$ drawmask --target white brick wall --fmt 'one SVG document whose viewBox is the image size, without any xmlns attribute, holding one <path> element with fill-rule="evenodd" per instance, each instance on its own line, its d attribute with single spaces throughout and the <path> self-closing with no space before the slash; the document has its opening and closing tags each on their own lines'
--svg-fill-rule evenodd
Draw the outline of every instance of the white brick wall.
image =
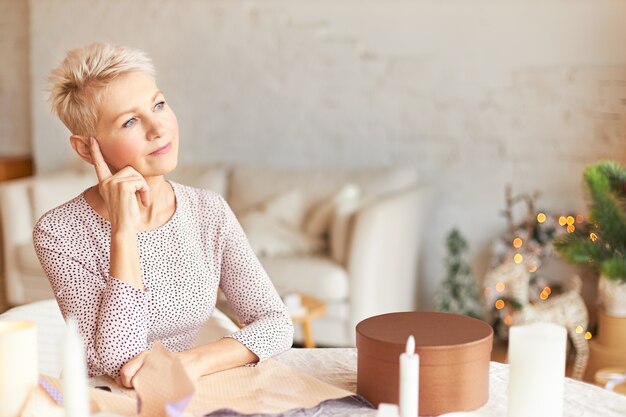
<svg viewBox="0 0 626 417">
<path fill-rule="evenodd" d="M 28 38 L 28 1 L 0 0 L 0 156 L 22 156 L 27 155 L 31 152 L 30 101 L 28 49 L 29 45 Z"/>
<path fill-rule="evenodd" d="M 505 227 L 500 214 L 505 183 L 511 183 L 516 191 L 542 190 L 541 206 L 552 210 L 581 209 L 580 174 L 584 166 L 603 157 L 626 161 L 626 48 L 626 2 L 618 0 L 556 0 L 545 2 L 522 0 L 486 0 L 394 1 L 376 0 L 290 1 L 284 0 L 150 1 L 96 0 L 86 6 L 83 0 L 30 0 L 33 146 L 39 170 L 53 170 L 71 158 L 64 128 L 52 118 L 43 99 L 43 79 L 68 49 L 95 40 L 108 40 L 143 48 L 155 59 L 161 84 L 180 119 L 183 144 L 181 161 L 226 161 L 291 166 L 367 166 L 398 163 L 415 164 L 436 189 L 424 238 L 420 278 L 420 305 L 426 308 L 441 278 L 444 234 L 455 224 L 470 238 L 473 254 L 482 254 L 488 242 Z M 480 261 L 476 267 L 478 274 L 484 269 Z M 11 121 L 3 114 L 1 124 Z"/>
</svg>

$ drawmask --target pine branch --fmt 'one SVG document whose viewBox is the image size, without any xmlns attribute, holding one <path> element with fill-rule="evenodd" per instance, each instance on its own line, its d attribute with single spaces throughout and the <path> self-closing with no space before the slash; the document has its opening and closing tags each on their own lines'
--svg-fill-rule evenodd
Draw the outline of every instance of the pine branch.
<svg viewBox="0 0 626 417">
<path fill-rule="evenodd" d="M 590 214 L 591 230 L 579 231 L 557 238 L 554 242 L 555 248 L 569 263 L 582 264 L 606 275 L 607 277 L 626 281 L 626 215 L 626 168 L 619 164 L 609 161 L 604 161 L 588 167 L 583 174 L 585 189 L 590 202 Z M 589 235 L 589 231 L 593 231 L 593 235 Z"/>
<path fill-rule="evenodd" d="M 602 275 L 609 279 L 618 280 L 622 280 L 626 275 L 626 260 L 622 258 L 613 258 L 609 259 L 602 263 L 601 267 L 601 271 Z"/>
<path fill-rule="evenodd" d="M 569 234 L 558 237 L 554 240 L 553 245 L 558 252 L 568 261 L 575 264 L 582 264 L 597 271 L 602 263 L 613 256 L 612 252 L 600 243 L 593 242 L 587 237 L 583 237 L 573 234 Z"/>
<path fill-rule="evenodd" d="M 615 168 L 612 163 L 605 163 L 589 167 L 585 172 L 584 177 L 592 201 L 591 208 L 591 219 L 597 226 L 602 240 L 614 250 L 622 254 L 625 252 L 626 222 L 626 215 L 622 209 L 622 203 L 613 195 L 614 187 L 621 186 L 620 178 L 623 175 L 614 173 Z"/>
</svg>

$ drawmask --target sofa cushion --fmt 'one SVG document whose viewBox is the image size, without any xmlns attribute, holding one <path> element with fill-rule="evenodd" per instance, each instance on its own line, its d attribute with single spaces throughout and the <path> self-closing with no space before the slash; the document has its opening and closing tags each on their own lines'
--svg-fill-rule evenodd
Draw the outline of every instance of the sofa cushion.
<svg viewBox="0 0 626 417">
<path fill-rule="evenodd" d="M 304 216 L 304 199 L 301 190 L 293 190 L 287 193 L 278 195 L 265 202 L 258 208 L 254 211 L 259 211 L 270 217 L 292 226 L 299 228 L 302 223 Z"/>
<path fill-rule="evenodd" d="M 402 167 L 371 169 L 351 172 L 343 170 L 285 170 L 270 168 L 248 167 L 236 167 L 232 171 L 228 201 L 234 212 L 239 215 L 263 202 L 272 196 L 285 193 L 295 189 L 303 190 L 305 211 L 308 211 L 317 204 L 340 190 L 343 185 L 350 183 L 357 185 L 365 196 L 379 196 L 400 191 L 407 188 L 416 183 L 418 178 L 416 169 L 412 167 Z"/>
<path fill-rule="evenodd" d="M 343 199 L 337 203 L 330 223 L 329 232 L 329 237 L 330 255 L 333 260 L 342 265 L 346 266 L 350 247 L 350 238 L 352 234 L 354 223 L 354 215 L 364 204 L 359 195 L 352 198 Z"/>
<path fill-rule="evenodd" d="M 17 264 L 21 271 L 27 273 L 31 275 L 45 275 L 35 251 L 33 244 L 30 241 L 29 243 L 23 244 L 16 247 L 16 254 Z"/>
<path fill-rule="evenodd" d="M 37 181 L 33 182 L 31 190 L 31 197 L 33 201 L 33 220 L 35 221 L 48 211 L 70 200 L 78 195 L 91 186 L 97 184 L 97 178 L 94 170 L 84 170 L 82 171 L 69 170 L 48 176 L 40 176 Z"/>
<path fill-rule="evenodd" d="M 360 200 L 360 196 L 361 192 L 358 186 L 349 183 L 341 187 L 339 191 L 328 198 L 323 200 L 311 209 L 303 224 L 303 230 L 308 234 L 313 236 L 322 237 L 328 233 L 331 225 L 332 220 L 336 212 L 346 205 L 353 205 Z"/>
<path fill-rule="evenodd" d="M 329 258 L 318 256 L 291 256 L 289 257 L 269 257 L 259 258 L 262 264 L 277 289 L 281 293 L 296 291 L 312 295 L 326 302 L 347 301 L 349 294 L 349 278 L 344 268 Z"/>
<path fill-rule="evenodd" d="M 312 254 L 322 251 L 325 242 L 321 239 L 308 235 L 301 230 L 301 225 L 304 215 L 302 201 L 302 192 L 297 190 L 288 193 L 276 196 L 260 206 L 245 213 L 239 217 L 239 221 L 256 256 L 270 256 L 304 254 Z"/>
<path fill-rule="evenodd" d="M 323 243 L 320 239 L 316 239 L 303 233 L 299 228 L 267 215 L 259 211 L 253 211 L 245 214 L 240 217 L 239 221 L 254 252 L 258 256 L 271 256 L 305 254 L 310 254 L 320 252 L 324 247 Z"/>
</svg>

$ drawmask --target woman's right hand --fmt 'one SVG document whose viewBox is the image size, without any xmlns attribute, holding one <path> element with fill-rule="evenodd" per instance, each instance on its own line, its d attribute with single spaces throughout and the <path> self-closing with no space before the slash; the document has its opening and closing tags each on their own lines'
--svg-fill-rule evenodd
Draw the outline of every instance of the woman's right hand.
<svg viewBox="0 0 626 417">
<path fill-rule="evenodd" d="M 124 230 L 138 232 L 141 221 L 139 206 L 139 200 L 145 208 L 150 204 L 150 192 L 149 187 L 144 177 L 132 167 L 128 166 L 113 174 L 104 159 L 97 140 L 91 136 L 90 141 L 90 152 L 98 180 L 98 191 L 106 206 L 111 224 L 112 232 Z"/>
</svg>

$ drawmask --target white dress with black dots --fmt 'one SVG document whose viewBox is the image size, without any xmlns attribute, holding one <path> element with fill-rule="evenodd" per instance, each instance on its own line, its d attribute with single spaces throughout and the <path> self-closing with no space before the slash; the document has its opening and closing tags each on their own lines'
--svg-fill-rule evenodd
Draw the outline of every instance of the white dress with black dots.
<svg viewBox="0 0 626 417">
<path fill-rule="evenodd" d="M 171 351 L 182 351 L 193 347 L 199 329 L 215 309 L 218 286 L 222 290 L 245 327 L 231 335 L 257 355 L 261 361 L 288 349 L 292 345 L 293 325 L 285 307 L 266 273 L 252 251 L 243 231 L 227 203 L 217 194 L 171 182 L 176 198 L 176 209 L 170 220 L 159 228 L 138 233 L 139 253 L 144 289 L 138 289 L 110 276 L 110 223 L 97 214 L 84 198 L 84 193 L 45 214 L 36 224 L 33 235 L 35 249 L 50 282 L 63 316 L 75 318 L 85 343 L 89 376 L 104 374 L 117 377 L 120 369 L 127 361 L 151 347 L 154 342 L 160 341 Z"/>
</svg>

